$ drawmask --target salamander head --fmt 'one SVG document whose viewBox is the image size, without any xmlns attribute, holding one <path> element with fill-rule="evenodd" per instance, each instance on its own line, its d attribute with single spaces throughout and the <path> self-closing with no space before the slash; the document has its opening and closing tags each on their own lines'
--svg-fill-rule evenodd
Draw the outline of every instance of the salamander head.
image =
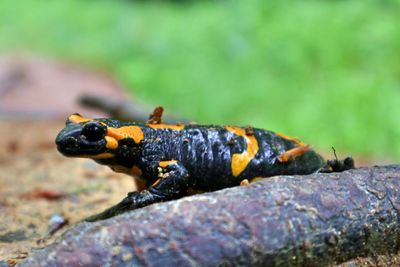
<svg viewBox="0 0 400 267">
<path fill-rule="evenodd" d="M 58 149 L 63 155 L 71 157 L 80 157 L 91 158 L 98 161 L 111 159 L 122 153 L 128 158 L 130 157 L 134 157 L 135 149 L 143 138 L 143 133 L 140 127 L 135 125 L 132 125 L 120 127 L 120 122 L 115 120 L 103 119 L 91 119 L 85 118 L 77 114 L 73 114 L 66 120 L 66 126 L 58 135 L 55 141 Z"/>
<path fill-rule="evenodd" d="M 57 148 L 63 155 L 73 157 L 97 157 L 100 155 L 107 156 L 107 151 L 105 138 L 107 131 L 107 126 L 96 120 L 92 119 L 84 119 L 78 114 L 73 114 L 67 119 L 66 126 L 58 135 L 56 138 L 56 142 Z"/>
</svg>

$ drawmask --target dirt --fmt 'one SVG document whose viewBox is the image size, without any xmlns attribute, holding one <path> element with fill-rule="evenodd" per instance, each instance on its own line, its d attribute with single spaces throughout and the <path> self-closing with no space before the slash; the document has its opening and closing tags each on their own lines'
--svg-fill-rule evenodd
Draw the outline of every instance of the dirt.
<svg viewBox="0 0 400 267">
<path fill-rule="evenodd" d="M 68 221 L 70 225 L 78 222 L 86 217 L 102 210 L 121 200 L 128 191 L 136 190 L 131 177 L 114 173 L 106 167 L 100 166 L 91 161 L 84 159 L 70 159 L 62 157 L 56 150 L 53 140 L 57 132 L 64 125 L 57 121 L 38 121 L 34 122 L 20 121 L 0 121 L 0 127 L 2 131 L 0 145 L 0 211 L 2 215 L 0 227 L 0 260 L 16 259 L 22 255 L 28 255 L 34 250 L 50 243 L 68 227 L 63 228 L 51 237 L 48 235 L 50 224 L 50 218 L 54 215 L 59 214 Z M 52 196 L 43 195 L 43 192 L 59 193 L 54 200 Z"/>
<path fill-rule="evenodd" d="M 94 213 L 99 212 L 121 200 L 128 191 L 136 190 L 132 177 L 114 173 L 106 167 L 98 165 L 87 159 L 65 158 L 56 151 L 54 140 L 57 133 L 64 125 L 66 116 L 74 112 L 79 112 L 88 116 L 100 116 L 104 114 L 83 108 L 76 103 L 80 95 L 89 93 L 126 99 L 122 89 L 114 82 L 112 78 L 101 72 L 89 71 L 72 65 L 34 57 L 1 57 L 0 62 L 0 210 L 2 215 L 0 220 L 0 266 L 11 265 L 28 256 L 35 250 L 48 244 L 58 237 L 71 225 Z M 60 217 L 65 225 L 58 231 L 56 225 L 50 223 Z M 49 236 L 49 232 L 56 232 Z"/>
</svg>

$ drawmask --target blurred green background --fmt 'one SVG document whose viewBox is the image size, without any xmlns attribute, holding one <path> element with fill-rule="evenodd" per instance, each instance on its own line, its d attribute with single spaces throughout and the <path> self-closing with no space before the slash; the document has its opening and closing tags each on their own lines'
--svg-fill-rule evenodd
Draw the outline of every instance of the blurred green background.
<svg viewBox="0 0 400 267">
<path fill-rule="evenodd" d="M 136 96 L 151 105 L 163 105 L 165 109 L 202 123 L 250 125 L 274 130 L 298 137 L 329 154 L 333 145 L 341 156 L 348 154 L 382 162 L 394 162 L 400 159 L 400 0 L 374 1 L 370 0 L 328 1 L 268 1 L 264 0 L 232 1 L 118 1 L 63 0 L 51 1 L 21 0 L 17 1 L 3 0 L 0 4 L 0 48 L 2 53 L 25 52 L 59 58 L 109 72 Z"/>
</svg>

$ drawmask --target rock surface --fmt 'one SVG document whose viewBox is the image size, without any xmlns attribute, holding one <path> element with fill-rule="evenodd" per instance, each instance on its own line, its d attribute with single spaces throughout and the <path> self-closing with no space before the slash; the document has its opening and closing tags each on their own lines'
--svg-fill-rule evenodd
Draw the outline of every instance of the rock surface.
<svg viewBox="0 0 400 267">
<path fill-rule="evenodd" d="M 400 166 L 383 166 L 385 167 L 362 168 L 341 173 L 275 177 L 258 182 L 245 187 L 238 187 L 211 193 L 198 195 L 164 203 L 156 204 L 103 221 L 94 223 L 81 223 L 66 232 L 56 243 L 38 251 L 21 263 L 20 266 L 117 266 L 121 265 L 148 266 L 227 266 L 236 265 L 259 266 L 327 266 L 360 257 L 398 252 L 400 245 Z"/>
</svg>

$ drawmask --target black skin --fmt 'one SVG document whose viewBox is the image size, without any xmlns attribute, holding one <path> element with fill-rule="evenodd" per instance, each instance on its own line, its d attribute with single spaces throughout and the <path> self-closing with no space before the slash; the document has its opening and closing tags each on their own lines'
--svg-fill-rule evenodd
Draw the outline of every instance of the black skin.
<svg viewBox="0 0 400 267">
<path fill-rule="evenodd" d="M 108 119 L 94 119 L 89 121 L 77 122 L 67 121 L 66 127 L 60 132 L 56 139 L 56 143 L 59 151 L 66 156 L 93 158 L 103 153 L 110 153 L 113 157 L 101 159 L 93 159 L 98 163 L 112 167 L 116 165 L 130 169 L 136 165 L 141 171 L 141 178 L 146 181 L 149 189 L 138 192 L 132 192 L 118 204 L 99 214 L 90 217 L 85 220 L 90 222 L 108 218 L 124 212 L 146 206 L 153 203 L 167 201 L 185 196 L 189 189 L 205 191 L 212 191 L 239 185 L 243 180 L 258 177 L 268 177 L 278 175 L 308 174 L 318 171 L 326 172 L 346 170 L 355 167 L 352 158 L 347 158 L 343 161 L 336 160 L 326 161 L 318 154 L 314 150 L 310 149 L 286 162 L 279 162 L 278 157 L 287 151 L 299 146 L 297 142 L 291 139 L 285 138 L 273 132 L 260 129 L 251 128 L 248 134 L 256 139 L 258 144 L 258 151 L 240 174 L 235 176 L 232 172 L 232 155 L 246 151 L 247 147 L 245 137 L 234 133 L 223 126 L 214 126 L 186 125 L 180 130 L 165 128 L 152 128 L 147 124 L 124 122 Z M 106 137 L 108 126 L 117 129 L 126 126 L 138 126 L 143 133 L 143 137 L 138 143 L 129 137 L 119 140 L 117 149 L 106 148 Z M 159 164 L 165 161 L 172 161 L 164 167 Z"/>
</svg>

